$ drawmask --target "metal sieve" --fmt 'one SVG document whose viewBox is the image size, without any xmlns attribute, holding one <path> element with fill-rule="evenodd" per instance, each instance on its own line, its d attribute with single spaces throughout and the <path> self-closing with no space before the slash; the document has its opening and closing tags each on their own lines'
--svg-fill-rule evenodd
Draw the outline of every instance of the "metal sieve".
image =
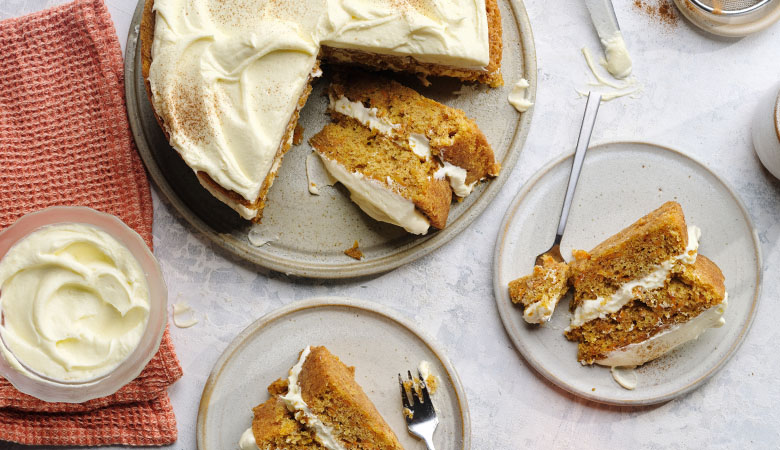
<svg viewBox="0 0 780 450">
<path fill-rule="evenodd" d="M 771 2 L 773 0 L 689 0 L 693 5 L 698 7 L 707 12 L 718 15 L 733 16 L 747 14 L 757 10 Z"/>
</svg>

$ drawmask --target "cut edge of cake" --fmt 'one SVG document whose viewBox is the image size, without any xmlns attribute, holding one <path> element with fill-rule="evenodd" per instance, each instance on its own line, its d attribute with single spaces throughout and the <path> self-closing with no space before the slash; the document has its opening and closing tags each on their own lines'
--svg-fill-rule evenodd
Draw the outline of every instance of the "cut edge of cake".
<svg viewBox="0 0 780 450">
<path fill-rule="evenodd" d="M 415 73 L 426 86 L 430 84 L 427 80 L 427 76 L 445 76 L 459 79 L 466 82 L 477 82 L 494 88 L 504 85 L 501 69 L 503 42 L 501 19 L 501 14 L 496 0 L 485 0 L 486 7 L 489 47 L 489 64 L 481 69 L 471 69 L 421 62 L 410 56 L 399 56 L 369 53 L 359 50 L 338 48 L 325 45 L 322 48 L 323 60 L 345 64 L 352 64 L 371 70 L 386 70 Z"/>
<path fill-rule="evenodd" d="M 515 304 L 519 304 L 523 309 L 523 317 L 526 322 L 537 324 L 549 322 L 558 303 L 569 290 L 569 266 L 564 262 L 555 261 L 551 256 L 544 254 L 542 258 L 542 265 L 535 265 L 531 274 L 509 282 L 509 292 L 511 301 Z"/>
<path fill-rule="evenodd" d="M 310 145 L 320 157 L 327 171 L 350 191 L 352 201 L 371 217 L 376 220 L 397 225 L 414 234 L 426 234 L 430 226 L 441 230 L 446 224 L 453 193 L 447 181 L 434 177 L 436 167 L 433 161 L 421 161 L 410 148 L 373 131 L 353 118 L 344 118 L 328 125 L 310 139 Z"/>
<path fill-rule="evenodd" d="M 362 389 L 354 379 L 354 367 L 348 367 L 323 346 L 314 347 L 308 346 L 300 353 L 297 363 L 290 369 L 288 378 L 274 381 L 268 388 L 271 398 L 253 409 L 254 415 L 252 426 L 243 433 L 239 445 L 242 450 L 247 450 L 276 444 L 279 439 L 285 439 L 296 445 L 289 448 L 314 448 L 345 449 L 345 442 L 370 442 L 370 447 L 356 446 L 349 448 L 368 448 L 382 450 L 401 450 L 402 446 L 395 435 Z M 303 447 L 296 446 L 312 439 L 316 442 Z"/>
</svg>

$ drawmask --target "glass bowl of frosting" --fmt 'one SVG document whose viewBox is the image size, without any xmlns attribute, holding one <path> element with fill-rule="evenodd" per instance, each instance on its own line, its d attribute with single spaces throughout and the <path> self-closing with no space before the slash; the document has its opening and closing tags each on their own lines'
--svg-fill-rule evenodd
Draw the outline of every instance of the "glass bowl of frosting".
<svg viewBox="0 0 780 450">
<path fill-rule="evenodd" d="M 167 322 L 167 291 L 158 263 L 141 236 L 116 217 L 84 207 L 52 207 L 24 216 L 0 234 L 0 374 L 20 391 L 45 401 L 78 403 L 112 394 L 138 376 L 157 351 Z"/>
</svg>

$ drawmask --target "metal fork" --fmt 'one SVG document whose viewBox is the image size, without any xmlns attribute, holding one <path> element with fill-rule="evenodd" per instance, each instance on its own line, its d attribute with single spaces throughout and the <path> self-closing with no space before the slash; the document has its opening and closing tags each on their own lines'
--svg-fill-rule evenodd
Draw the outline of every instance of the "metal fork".
<svg viewBox="0 0 780 450">
<path fill-rule="evenodd" d="M 574 156 L 566 193 L 557 230 L 555 239 L 551 247 L 537 256 L 535 261 L 535 265 L 543 266 L 542 257 L 548 255 L 558 262 L 562 262 L 563 260 L 560 250 L 560 245 L 566 225 L 575 190 L 583 164 L 585 156 L 590 140 L 601 101 L 601 94 L 589 92 L 588 97 L 579 135 L 576 150 Z"/>
<path fill-rule="evenodd" d="M 433 438 L 434 432 L 438 424 L 438 419 L 426 384 L 422 374 L 418 371 L 419 379 L 415 380 L 412 376 L 411 371 L 407 371 L 409 380 L 410 388 L 408 393 L 404 382 L 399 372 L 398 377 L 400 386 L 404 417 L 406 421 L 408 430 L 411 434 L 423 440 L 426 444 L 428 450 L 435 450 L 433 442 Z M 413 399 L 410 405 L 409 396 Z"/>
</svg>

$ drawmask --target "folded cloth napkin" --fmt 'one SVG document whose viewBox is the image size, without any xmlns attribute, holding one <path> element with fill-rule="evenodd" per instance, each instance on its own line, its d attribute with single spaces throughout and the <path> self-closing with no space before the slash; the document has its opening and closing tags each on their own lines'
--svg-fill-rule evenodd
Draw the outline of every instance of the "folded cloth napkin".
<svg viewBox="0 0 780 450">
<path fill-rule="evenodd" d="M 0 229 L 7 227 L 24 214 L 55 205 L 82 205 L 116 215 L 141 235 L 148 245 L 152 246 L 152 202 L 148 182 L 131 136 L 125 108 L 122 55 L 114 26 L 102 0 L 78 0 L 70 4 L 22 17 L 0 22 Z M 137 378 L 113 395 L 79 404 L 47 403 L 18 392 L 5 380 L 0 377 L 0 440 L 33 445 L 87 446 L 116 444 L 129 445 L 167 445 L 177 439 L 176 421 L 166 388 L 181 377 L 182 371 L 166 329 L 159 351 Z"/>
</svg>

